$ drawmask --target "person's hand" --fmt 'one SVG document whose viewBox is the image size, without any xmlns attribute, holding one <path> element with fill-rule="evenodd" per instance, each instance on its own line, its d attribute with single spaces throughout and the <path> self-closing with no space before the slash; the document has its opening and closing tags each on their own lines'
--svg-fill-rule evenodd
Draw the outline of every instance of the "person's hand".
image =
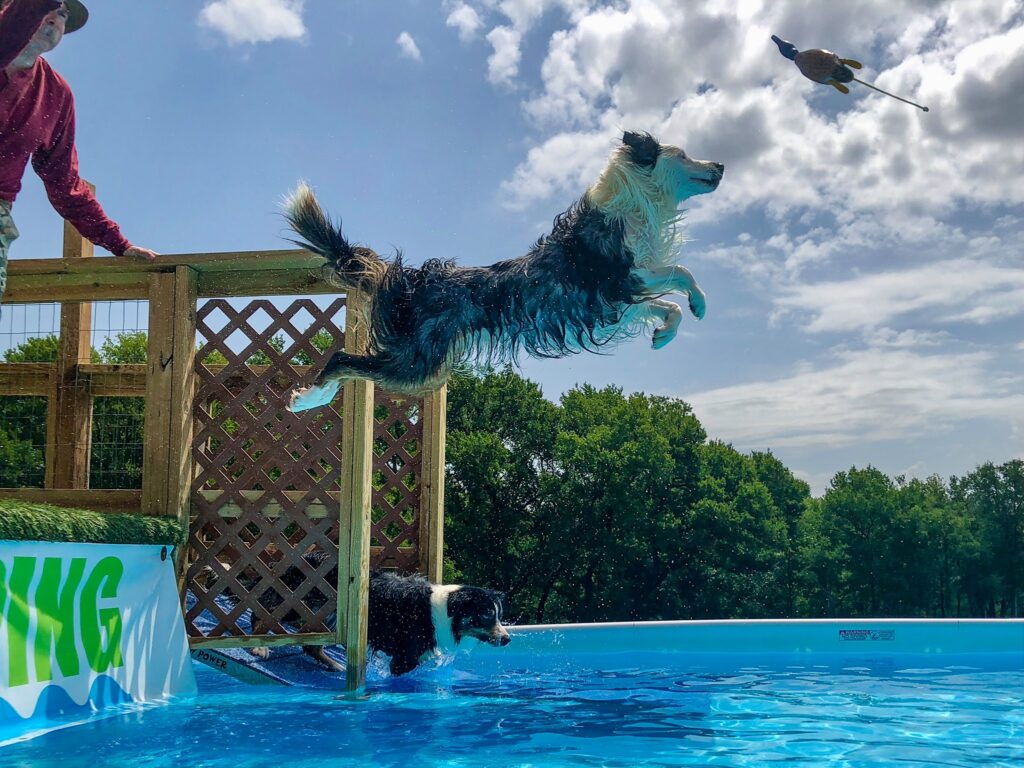
<svg viewBox="0 0 1024 768">
<path fill-rule="evenodd" d="M 127 257 L 140 259 L 146 261 L 154 261 L 158 255 L 156 252 L 148 249 L 135 246 L 132 246 L 125 250 L 123 255 Z"/>
</svg>

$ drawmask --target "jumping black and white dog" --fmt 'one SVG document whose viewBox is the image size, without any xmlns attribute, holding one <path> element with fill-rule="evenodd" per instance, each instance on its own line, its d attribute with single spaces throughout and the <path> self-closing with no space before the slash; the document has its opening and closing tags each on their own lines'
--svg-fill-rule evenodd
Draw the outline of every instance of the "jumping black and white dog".
<svg viewBox="0 0 1024 768">
<path fill-rule="evenodd" d="M 368 618 L 368 646 L 372 653 L 378 651 L 390 656 L 390 670 L 393 675 L 406 674 L 432 655 L 453 653 L 463 639 L 470 638 L 496 646 L 505 646 L 511 640 L 502 622 L 504 593 L 479 587 L 456 585 L 433 585 L 419 575 L 401 575 L 391 571 L 374 570 L 370 572 Z M 281 583 L 290 590 L 296 591 L 306 577 L 293 565 L 282 572 Z M 319 646 L 304 646 L 304 652 L 333 670 L 344 669 Z M 319 612 L 328 598 L 314 589 L 303 600 L 313 613 Z M 281 598 L 271 590 L 260 598 L 261 605 L 269 611 L 281 604 Z M 319 550 L 304 557 L 314 569 L 322 565 L 327 555 Z M 256 657 L 269 658 L 269 650 L 266 646 L 249 649 Z M 282 618 L 282 623 L 295 624 L 299 619 L 299 614 L 292 612 Z M 325 580 L 337 584 L 337 566 L 325 573 Z M 257 620 L 253 627 L 254 634 L 265 634 L 265 627 Z"/>
<path fill-rule="evenodd" d="M 637 335 L 653 324 L 653 348 L 661 348 L 674 338 L 683 315 L 678 305 L 661 297 L 676 292 L 687 295 L 690 311 L 699 319 L 705 315 L 705 296 L 688 269 L 674 263 L 681 238 L 679 204 L 687 198 L 716 190 L 724 170 L 723 164 L 692 159 L 680 148 L 660 143 L 647 133 L 626 132 L 598 179 L 575 204 L 555 219 L 551 234 L 540 238 L 526 255 L 486 267 L 460 267 L 450 260 L 428 260 L 419 269 L 405 266 L 400 254 L 389 263 L 367 248 L 352 245 L 321 208 L 309 187 L 301 184 L 287 201 L 285 214 L 301 246 L 325 258 L 329 276 L 342 290 L 357 290 L 369 297 L 363 310 L 369 339 L 366 354 L 335 353 L 311 387 L 293 392 L 289 410 L 303 411 L 330 403 L 345 379 L 370 379 L 389 391 L 417 395 L 441 386 L 457 364 L 473 358 L 494 364 L 514 360 L 521 351 L 536 357 L 560 357 L 583 351 L 597 351 L 615 341 Z"/>
</svg>

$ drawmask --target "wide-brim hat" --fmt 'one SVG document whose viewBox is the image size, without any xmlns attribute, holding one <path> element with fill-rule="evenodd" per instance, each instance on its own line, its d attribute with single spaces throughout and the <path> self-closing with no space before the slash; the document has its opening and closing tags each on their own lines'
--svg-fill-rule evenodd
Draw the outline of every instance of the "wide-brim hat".
<svg viewBox="0 0 1024 768">
<path fill-rule="evenodd" d="M 64 0 L 68 12 L 68 16 L 65 27 L 65 34 L 74 32 L 83 27 L 87 22 L 89 15 L 88 8 L 79 0 Z"/>
</svg>

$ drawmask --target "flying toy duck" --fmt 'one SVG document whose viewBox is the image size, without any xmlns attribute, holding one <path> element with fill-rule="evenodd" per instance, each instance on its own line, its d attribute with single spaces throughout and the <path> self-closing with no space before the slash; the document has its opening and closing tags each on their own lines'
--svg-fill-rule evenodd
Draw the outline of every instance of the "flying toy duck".
<svg viewBox="0 0 1024 768">
<path fill-rule="evenodd" d="M 791 43 L 773 35 L 772 39 L 778 47 L 781 54 L 795 63 L 802 75 L 815 82 L 832 86 L 845 95 L 850 92 L 845 83 L 857 82 L 879 92 L 927 112 L 928 108 L 883 90 L 872 84 L 859 79 L 853 74 L 853 69 L 861 69 L 863 64 L 853 59 L 841 58 L 833 52 L 823 49 L 809 49 L 800 51 Z"/>
</svg>

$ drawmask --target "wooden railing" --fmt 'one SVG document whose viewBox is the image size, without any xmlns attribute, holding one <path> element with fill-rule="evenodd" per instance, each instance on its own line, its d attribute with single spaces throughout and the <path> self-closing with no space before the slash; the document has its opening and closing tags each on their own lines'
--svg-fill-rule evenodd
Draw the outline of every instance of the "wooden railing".
<svg viewBox="0 0 1024 768">
<path fill-rule="evenodd" d="M 44 488 L 0 489 L 0 496 L 99 510 L 174 517 L 194 527 L 199 505 L 204 507 L 218 492 L 196 484 L 200 475 L 193 453 L 193 406 L 197 385 L 197 302 L 207 298 L 337 294 L 337 289 L 321 278 L 321 258 L 300 250 L 162 256 L 153 262 L 92 255 L 92 246 L 66 224 L 63 259 L 12 260 L 4 303 L 60 303 L 60 332 L 57 359 L 52 363 L 0 363 L 0 396 L 47 398 Z M 337 630 L 293 635 L 286 642 L 341 642 L 349 649 L 348 685 L 361 686 L 365 672 L 367 577 L 371 554 L 373 476 L 394 475 L 395 456 L 374 454 L 375 426 L 378 446 L 384 427 L 374 421 L 375 394 L 372 385 L 359 381 L 346 383 L 341 400 L 340 462 L 337 487 L 321 501 L 302 505 L 303 520 L 335 518 L 338 549 L 338 583 L 327 587 L 337 594 Z M 445 393 L 443 389 L 415 405 L 419 439 L 413 483 L 418 494 L 417 519 L 409 523 L 411 532 L 389 549 L 411 555 L 409 562 L 434 581 L 440 581 L 442 564 Z M 94 397 L 145 397 L 142 489 L 101 490 L 88 488 Z M 144 365 L 95 364 L 91 359 L 92 301 L 148 300 L 148 362 Z M 365 348 L 366 332 L 357 322 L 359 295 L 348 295 L 343 348 L 356 354 Z M 302 497 L 302 490 L 282 490 L 260 508 L 260 520 L 278 518 Z M 278 559 L 301 566 L 302 542 L 291 552 L 278 541 L 257 554 L 261 569 Z M 193 637 L 193 645 L 252 645 L 262 641 L 280 645 L 282 637 L 251 638 L 233 631 L 224 637 Z M 216 513 L 221 517 L 241 517 L 263 491 L 239 490 Z M 308 378 L 309 369 L 294 365 L 278 377 Z M 183 580 L 190 571 L 181 547 L 177 566 Z M 261 378 L 266 371 L 255 365 L 238 375 Z M 238 540 L 228 550 L 255 546 L 253 542 Z M 399 494 L 410 505 L 408 481 Z M 198 540 L 194 529 L 189 541 L 194 555 Z M 412 540 L 416 550 L 400 545 Z"/>
</svg>

